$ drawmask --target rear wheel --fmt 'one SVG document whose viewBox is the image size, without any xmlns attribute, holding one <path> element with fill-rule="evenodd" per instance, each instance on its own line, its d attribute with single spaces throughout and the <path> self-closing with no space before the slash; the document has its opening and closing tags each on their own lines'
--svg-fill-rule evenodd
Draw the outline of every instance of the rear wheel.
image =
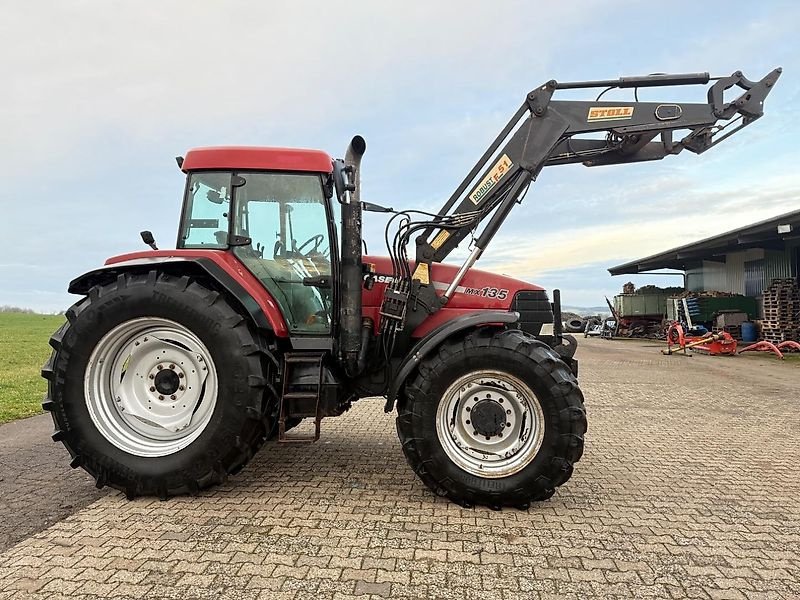
<svg viewBox="0 0 800 600">
<path fill-rule="evenodd" d="M 408 385 L 397 416 L 397 428 L 407 460 L 424 483 L 435 492 L 465 506 L 483 504 L 495 508 L 506 506 L 526 507 L 530 502 L 549 498 L 558 486 L 567 481 L 582 453 L 586 421 L 582 395 L 570 368 L 546 345 L 518 330 L 478 330 L 461 340 L 446 342 L 435 355 L 421 363 L 417 378 Z"/>
<path fill-rule="evenodd" d="M 106 485 L 125 491 L 128 496 L 155 495 L 163 497 L 198 490 L 220 482 L 243 467 L 263 441 L 266 431 L 263 407 L 266 388 L 264 349 L 244 318 L 231 307 L 222 295 L 184 277 L 173 277 L 153 271 L 145 275 L 122 274 L 112 283 L 94 288 L 67 312 L 68 322 L 51 337 L 52 355 L 42 372 L 48 383 L 48 394 L 42 407 L 52 412 L 55 427 L 54 440 L 63 442 L 72 456 L 72 467 L 83 467 L 96 478 L 98 487 Z"/>
</svg>

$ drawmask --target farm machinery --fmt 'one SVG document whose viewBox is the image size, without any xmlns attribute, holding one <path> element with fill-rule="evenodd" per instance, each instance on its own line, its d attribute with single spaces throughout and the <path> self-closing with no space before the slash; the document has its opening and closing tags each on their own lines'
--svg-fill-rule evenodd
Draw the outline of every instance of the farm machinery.
<svg viewBox="0 0 800 600">
<path fill-rule="evenodd" d="M 757 82 L 737 74 L 713 79 L 706 73 L 633 77 L 604 81 L 548 82 L 533 90 L 438 212 L 394 210 L 361 199 L 360 172 L 366 143 L 356 135 L 341 160 L 317 150 L 218 146 L 191 150 L 177 162 L 187 178 L 176 249 L 159 250 L 151 233 L 142 232 L 149 250 L 116 256 L 70 282 L 69 291 L 82 296 L 49 341 L 54 351 L 41 372 L 49 385 L 43 408 L 53 414 L 54 438 L 69 449 L 72 467 L 86 469 L 98 483 L 124 491 L 128 496 L 194 494 L 240 471 L 269 438 L 288 444 L 318 440 L 322 418 L 342 415 L 358 399 L 383 395 L 387 412 L 397 411 L 396 424 L 405 457 L 418 477 L 433 491 L 460 504 L 523 507 L 551 496 L 571 475 L 582 454 L 587 423 L 573 344 L 563 343 L 559 294 L 520 280 L 475 269 L 474 265 L 544 167 L 577 163 L 594 166 L 657 160 L 688 150 L 698 155 L 763 115 L 763 101 L 781 74 L 778 68 Z M 706 103 L 617 101 L 553 99 L 562 90 L 660 87 L 710 84 Z M 362 255 L 362 216 L 365 211 L 389 213 L 386 257 Z M 458 266 L 442 263 L 466 238 L 471 238 L 468 257 Z M 744 91 L 728 103 L 723 96 L 736 85 Z M 304 419 L 313 420 L 313 427 L 294 428 Z M 407 255 L 413 237 L 413 259 Z"/>
<path fill-rule="evenodd" d="M 683 323 L 676 321 L 671 323 L 667 329 L 666 339 L 668 347 L 662 350 L 662 354 L 671 355 L 682 352 L 684 355 L 691 356 L 686 350 L 695 349 L 713 356 L 725 355 L 732 356 L 746 352 L 765 352 L 772 353 L 780 359 L 784 358 L 783 351 L 800 351 L 800 343 L 790 340 L 774 343 L 764 340 L 750 344 L 738 350 L 738 341 L 729 333 L 725 331 L 715 332 L 697 332 L 687 331 Z"/>
<path fill-rule="evenodd" d="M 662 350 L 663 355 L 671 355 L 681 351 L 688 356 L 687 350 L 692 349 L 704 351 L 713 356 L 722 355 L 736 355 L 738 343 L 729 333 L 724 331 L 716 333 L 711 332 L 695 333 L 686 330 L 683 324 L 677 321 L 670 324 L 667 330 L 666 338 L 668 347 Z"/>
</svg>

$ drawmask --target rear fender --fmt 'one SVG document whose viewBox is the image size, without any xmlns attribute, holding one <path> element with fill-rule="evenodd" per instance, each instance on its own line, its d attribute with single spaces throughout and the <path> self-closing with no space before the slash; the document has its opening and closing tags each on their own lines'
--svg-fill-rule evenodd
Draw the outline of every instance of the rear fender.
<svg viewBox="0 0 800 600">
<path fill-rule="evenodd" d="M 395 377 L 391 383 L 387 395 L 387 399 L 384 409 L 387 413 L 393 410 L 398 393 L 408 377 L 414 372 L 423 359 L 437 348 L 446 340 L 456 333 L 484 325 L 498 324 L 504 326 L 515 323 L 519 320 L 519 314 L 515 312 L 501 311 L 482 311 L 458 317 L 447 322 L 418 341 L 401 364 Z"/>
<path fill-rule="evenodd" d="M 127 260 L 106 265 L 88 272 L 71 281 L 68 288 L 69 293 L 86 295 L 93 286 L 107 283 L 123 273 L 143 273 L 155 269 L 178 276 L 190 275 L 210 280 L 249 316 L 258 328 L 271 331 L 278 337 L 288 337 L 288 330 L 282 315 L 273 301 L 273 306 L 263 306 L 245 287 L 237 278 L 235 273 L 231 273 L 225 268 L 214 261 L 205 257 L 158 256 Z"/>
</svg>

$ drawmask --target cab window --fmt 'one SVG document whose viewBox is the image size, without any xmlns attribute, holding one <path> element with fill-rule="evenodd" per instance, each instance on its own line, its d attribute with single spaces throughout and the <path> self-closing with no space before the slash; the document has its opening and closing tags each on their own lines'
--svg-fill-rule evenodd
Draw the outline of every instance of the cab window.
<svg viewBox="0 0 800 600">
<path fill-rule="evenodd" d="M 178 248 L 227 248 L 228 220 L 230 208 L 230 194 L 231 172 L 200 172 L 191 174 L 187 188 L 184 213 L 178 240 Z"/>
</svg>

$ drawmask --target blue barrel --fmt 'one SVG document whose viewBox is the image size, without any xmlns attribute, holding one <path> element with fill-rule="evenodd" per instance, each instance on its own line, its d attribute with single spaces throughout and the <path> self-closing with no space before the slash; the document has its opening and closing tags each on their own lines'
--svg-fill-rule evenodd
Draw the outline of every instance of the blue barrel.
<svg viewBox="0 0 800 600">
<path fill-rule="evenodd" d="M 741 329 L 742 341 L 748 343 L 752 343 L 757 341 L 758 337 L 758 333 L 757 328 L 755 323 L 749 321 L 741 323 Z"/>
</svg>

